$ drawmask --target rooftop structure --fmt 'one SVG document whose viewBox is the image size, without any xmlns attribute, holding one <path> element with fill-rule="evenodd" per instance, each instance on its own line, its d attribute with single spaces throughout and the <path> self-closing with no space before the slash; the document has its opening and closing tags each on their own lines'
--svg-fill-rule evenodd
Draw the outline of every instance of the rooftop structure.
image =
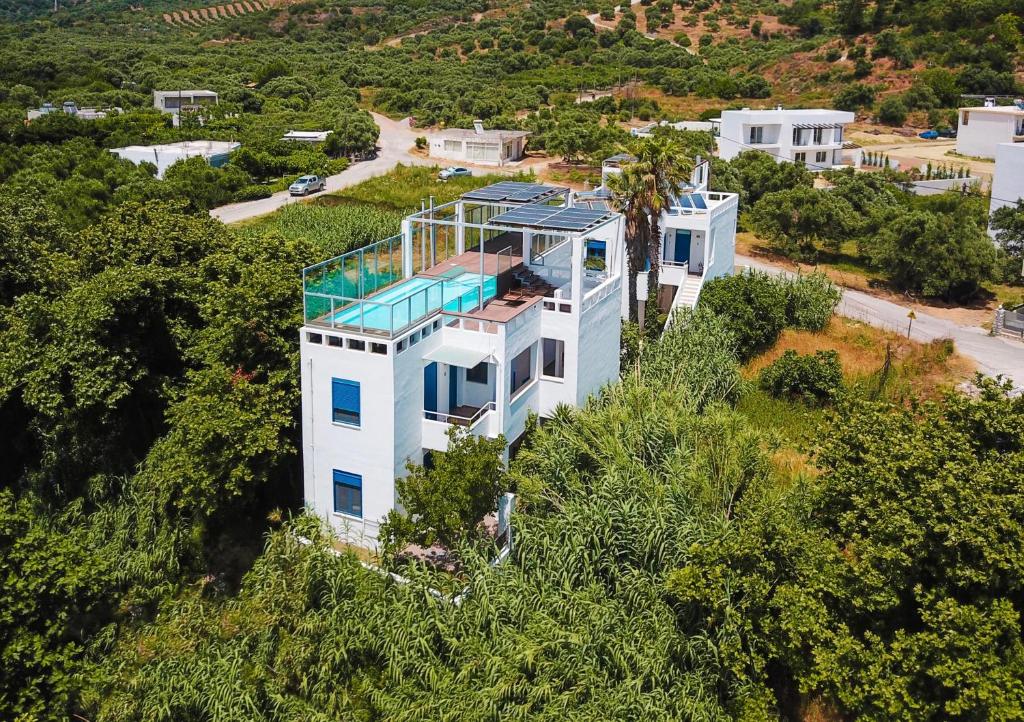
<svg viewBox="0 0 1024 722">
<path fill-rule="evenodd" d="M 524 154 L 527 137 L 532 133 L 527 131 L 509 130 L 485 130 L 481 121 L 477 120 L 472 129 L 451 128 L 437 131 L 428 135 L 429 154 L 433 157 L 455 161 L 487 165 L 502 165 L 520 159 Z"/>
<path fill-rule="evenodd" d="M 1003 207 L 1016 205 L 1019 200 L 1024 199 L 1024 144 L 1018 143 L 1001 143 L 996 146 L 995 157 L 995 169 L 992 177 L 990 207 L 990 214 Z"/>
<path fill-rule="evenodd" d="M 618 213 L 574 206 L 568 189 L 537 184 L 504 182 L 473 191 L 451 203 L 425 209 L 406 218 L 398 235 L 304 270 L 305 323 L 301 332 L 305 498 L 308 505 L 334 525 L 351 543 L 374 545 L 380 520 L 396 505 L 394 479 L 404 474 L 406 461 L 421 463 L 431 451 L 447 449 L 447 432 L 453 425 L 490 438 L 502 433 L 513 445 L 524 432 L 530 412 L 548 416 L 558 404 L 580 405 L 601 386 L 617 378 L 624 268 L 624 221 Z"/>
<path fill-rule="evenodd" d="M 173 90 L 163 91 L 153 90 L 154 107 L 162 112 L 176 114 L 183 110 L 190 111 L 197 111 L 203 108 L 218 104 L 218 93 L 208 90 Z"/>
<path fill-rule="evenodd" d="M 630 134 L 635 137 L 643 138 L 650 137 L 657 128 L 669 128 L 680 131 L 710 132 L 716 135 L 719 133 L 721 118 L 704 121 L 681 121 L 671 123 L 663 120 L 657 123 L 650 123 L 644 126 L 631 129 Z"/>
<path fill-rule="evenodd" d="M 998 145 L 1006 143 L 1019 143 L 1024 141 L 1024 109 L 1020 103 L 1008 106 L 993 106 L 963 108 L 959 109 L 956 151 L 961 154 L 974 157 L 995 158 Z"/>
<path fill-rule="evenodd" d="M 75 116 L 83 120 L 94 120 L 104 118 L 108 115 L 109 110 L 102 110 L 94 108 L 79 108 L 74 101 L 65 101 L 59 108 L 51 103 L 44 103 L 39 109 L 27 111 L 27 120 L 31 121 L 46 115 L 53 113 L 62 113 Z M 114 108 L 113 111 L 120 111 L 120 108 Z"/>
<path fill-rule="evenodd" d="M 852 112 L 823 109 L 784 109 L 780 107 L 770 110 L 754 110 L 748 109 L 723 111 L 718 142 L 719 157 L 730 160 L 740 153 L 749 150 L 759 150 L 769 153 L 779 162 L 793 162 L 803 164 L 811 170 L 824 170 L 847 164 L 843 157 L 844 127 L 855 119 Z"/>
<path fill-rule="evenodd" d="M 325 142 L 328 136 L 333 132 L 332 130 L 322 131 L 303 131 L 289 130 L 284 135 L 281 140 L 286 141 L 292 141 L 308 143 L 320 143 Z"/>
<path fill-rule="evenodd" d="M 111 152 L 126 160 L 136 163 L 148 162 L 156 165 L 158 178 L 162 178 L 167 168 L 180 160 L 193 157 L 202 157 L 213 167 L 219 167 L 227 163 L 232 152 L 241 146 L 238 142 L 200 140 L 145 146 L 130 146 L 112 149 Z"/>
</svg>

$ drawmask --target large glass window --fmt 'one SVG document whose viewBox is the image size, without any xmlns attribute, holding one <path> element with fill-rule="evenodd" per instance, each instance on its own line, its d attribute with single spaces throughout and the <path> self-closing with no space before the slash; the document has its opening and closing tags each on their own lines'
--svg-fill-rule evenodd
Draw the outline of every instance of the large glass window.
<svg viewBox="0 0 1024 722">
<path fill-rule="evenodd" d="M 532 359 L 533 345 L 523 351 L 512 360 L 511 365 L 511 386 L 510 395 L 513 396 L 531 380 L 533 363 Z"/>
<path fill-rule="evenodd" d="M 488 368 L 489 366 L 487 362 L 482 362 L 471 368 L 466 370 L 466 381 L 471 383 L 484 384 L 488 384 Z"/>
<path fill-rule="evenodd" d="M 749 144 L 759 144 L 763 143 L 763 127 L 751 127 L 749 130 Z"/>
<path fill-rule="evenodd" d="M 542 375 L 557 378 L 564 378 L 564 365 L 565 345 L 563 340 L 543 338 L 542 341 Z"/>
<path fill-rule="evenodd" d="M 336 423 L 342 423 L 356 426 L 360 426 L 360 386 L 358 382 L 339 379 L 334 378 L 332 382 L 332 420 Z"/>
<path fill-rule="evenodd" d="M 458 140 L 454 140 L 444 139 L 444 152 L 456 152 L 461 153 L 463 148 L 462 141 Z"/>
<path fill-rule="evenodd" d="M 363 513 L 362 504 L 362 479 L 360 475 L 338 470 L 333 470 L 334 496 L 334 512 L 353 516 L 362 517 Z"/>
</svg>

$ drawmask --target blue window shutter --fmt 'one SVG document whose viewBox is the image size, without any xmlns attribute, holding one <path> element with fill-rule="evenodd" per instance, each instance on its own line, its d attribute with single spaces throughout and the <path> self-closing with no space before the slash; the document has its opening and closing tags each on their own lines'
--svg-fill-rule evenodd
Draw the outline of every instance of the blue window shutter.
<svg viewBox="0 0 1024 722">
<path fill-rule="evenodd" d="M 333 469 L 334 511 L 352 516 L 363 517 L 362 501 L 362 479 L 360 475 Z"/>
<path fill-rule="evenodd" d="M 338 422 L 359 425 L 360 421 L 360 386 L 358 382 L 339 379 L 332 379 L 332 420 Z"/>
</svg>

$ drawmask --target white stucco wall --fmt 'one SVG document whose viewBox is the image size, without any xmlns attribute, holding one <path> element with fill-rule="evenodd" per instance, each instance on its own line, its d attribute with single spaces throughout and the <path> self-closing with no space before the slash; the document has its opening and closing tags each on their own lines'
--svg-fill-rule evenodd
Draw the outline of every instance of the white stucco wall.
<svg viewBox="0 0 1024 722">
<path fill-rule="evenodd" d="M 956 149 L 958 153 L 969 156 L 989 158 L 995 158 L 997 145 L 1013 141 L 1016 123 L 1016 113 L 999 110 L 995 112 L 982 108 L 967 108 L 960 110 Z M 965 115 L 969 116 L 965 124 Z"/>
<path fill-rule="evenodd" d="M 991 192 L 990 213 L 1003 206 L 1012 205 L 1019 199 L 1024 197 L 1024 144 L 1012 143 L 1006 143 L 997 145 L 995 153 L 995 170 L 993 174 Z"/>
</svg>

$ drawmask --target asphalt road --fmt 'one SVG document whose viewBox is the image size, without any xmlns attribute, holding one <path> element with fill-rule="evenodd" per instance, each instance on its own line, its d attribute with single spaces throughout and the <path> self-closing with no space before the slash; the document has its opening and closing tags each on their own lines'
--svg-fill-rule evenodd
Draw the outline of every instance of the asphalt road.
<svg viewBox="0 0 1024 722">
<path fill-rule="evenodd" d="M 907 315 L 910 308 L 851 289 L 844 289 L 837 313 L 879 327 L 905 334 L 910 324 L 910 338 L 923 342 L 944 338 L 952 338 L 958 352 L 976 363 L 979 371 L 991 376 L 1001 375 L 1012 380 L 1018 393 L 1024 392 L 1024 344 L 1004 337 L 991 336 L 985 329 L 974 326 L 964 326 L 915 310 L 915 318 L 911 325 Z M 735 263 L 771 273 L 789 275 L 790 271 L 754 258 L 737 255 Z"/>
<path fill-rule="evenodd" d="M 379 149 L 376 157 L 370 160 L 357 162 L 342 172 L 326 179 L 326 192 L 335 192 L 373 177 L 387 173 L 398 163 L 406 164 L 433 165 L 437 163 L 412 155 L 409 151 L 414 145 L 417 134 L 410 126 L 408 120 L 395 121 L 373 112 L 374 119 L 380 129 Z M 226 223 L 234 223 L 270 213 L 289 203 L 301 201 L 301 197 L 292 198 L 286 190 L 274 194 L 269 198 L 226 205 L 211 210 L 210 215 Z"/>
</svg>

